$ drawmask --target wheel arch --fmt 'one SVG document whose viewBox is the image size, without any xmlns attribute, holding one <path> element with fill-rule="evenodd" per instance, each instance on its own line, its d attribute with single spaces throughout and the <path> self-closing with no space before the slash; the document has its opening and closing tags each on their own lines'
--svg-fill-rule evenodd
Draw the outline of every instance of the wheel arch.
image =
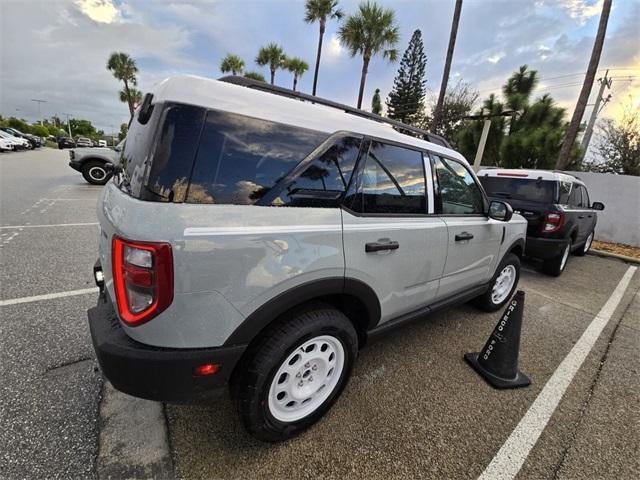
<svg viewBox="0 0 640 480">
<path fill-rule="evenodd" d="M 360 342 L 364 340 L 366 331 L 378 323 L 381 313 L 380 301 L 372 288 L 361 281 L 350 278 L 335 277 L 305 283 L 291 289 L 273 298 L 253 312 L 235 329 L 225 342 L 224 346 L 242 344 L 250 344 L 261 337 L 264 332 L 279 318 L 291 311 L 313 302 L 323 302 L 331 305 L 345 314 L 354 325 L 358 334 Z"/>
</svg>

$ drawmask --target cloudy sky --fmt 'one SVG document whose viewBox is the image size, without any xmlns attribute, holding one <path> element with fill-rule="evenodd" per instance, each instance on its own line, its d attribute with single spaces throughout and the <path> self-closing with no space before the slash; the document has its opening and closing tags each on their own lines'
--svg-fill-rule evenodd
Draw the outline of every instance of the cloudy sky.
<svg viewBox="0 0 640 480">
<path fill-rule="evenodd" d="M 218 68 L 221 58 L 230 51 L 244 58 L 249 68 L 260 71 L 268 78 L 268 71 L 253 64 L 258 47 L 272 40 L 281 44 L 289 55 L 301 57 L 313 66 L 319 27 L 303 23 L 304 0 L 46 0 L 0 0 L 0 115 L 18 116 L 32 121 L 38 119 L 38 106 L 32 99 L 47 100 L 41 107 L 42 116 L 66 113 L 89 120 L 107 132 L 129 118 L 127 108 L 118 98 L 119 84 L 104 67 L 111 51 L 127 51 L 139 66 L 139 85 L 143 91 L 167 76 L 187 73 L 215 78 L 221 76 Z M 464 0 L 452 72 L 452 83 L 462 78 L 484 97 L 499 91 L 506 78 L 524 62 L 539 72 L 542 81 L 535 95 L 550 93 L 562 106 L 573 109 L 588 61 L 598 23 L 602 0 Z M 624 104 L 640 105 L 640 0 L 614 0 L 599 75 L 608 68 L 613 79 L 612 100 L 602 115 L 618 117 Z M 395 10 L 402 38 L 397 48 L 403 52 L 414 29 L 422 29 L 427 57 L 427 87 L 431 96 L 438 92 L 453 10 L 454 0 L 378 0 Z M 320 95 L 353 105 L 356 101 L 362 59 L 350 57 L 336 39 L 337 24 L 330 23 L 326 34 L 318 88 Z M 391 87 L 397 66 L 375 57 L 370 66 L 365 96 L 367 105 L 376 87 L 386 96 Z M 310 70 L 301 80 L 299 89 L 310 92 L 313 74 Z M 277 72 L 276 83 L 290 87 L 292 79 L 288 72 Z M 356 9 L 358 0 L 340 0 L 340 6 L 348 13 Z"/>
</svg>

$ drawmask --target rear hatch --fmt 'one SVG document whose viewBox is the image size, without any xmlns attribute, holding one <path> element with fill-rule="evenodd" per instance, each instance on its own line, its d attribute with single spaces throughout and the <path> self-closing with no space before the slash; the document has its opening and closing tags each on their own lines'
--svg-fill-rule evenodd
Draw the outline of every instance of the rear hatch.
<svg viewBox="0 0 640 480">
<path fill-rule="evenodd" d="M 505 201 L 511 205 L 515 213 L 519 213 L 528 221 L 527 236 L 538 236 L 541 223 L 546 212 L 553 209 L 557 193 L 557 182 L 533 178 L 527 178 L 512 176 L 494 176 L 484 175 L 479 178 L 488 196 L 493 200 Z"/>
</svg>

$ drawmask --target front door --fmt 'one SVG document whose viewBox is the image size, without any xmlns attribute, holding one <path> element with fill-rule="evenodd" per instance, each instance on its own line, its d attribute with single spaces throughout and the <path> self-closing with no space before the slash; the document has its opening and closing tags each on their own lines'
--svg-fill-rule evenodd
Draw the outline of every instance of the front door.
<svg viewBox="0 0 640 480">
<path fill-rule="evenodd" d="M 432 154 L 437 189 L 436 196 L 438 212 L 448 227 L 448 254 L 438 293 L 438 298 L 445 298 L 489 281 L 496 267 L 499 250 L 505 227 L 503 222 L 491 219 L 486 215 L 484 198 L 475 178 L 466 165 L 458 161 Z"/>
<path fill-rule="evenodd" d="M 442 274 L 446 257 L 447 229 L 445 222 L 439 217 L 427 214 L 433 211 L 433 195 L 430 168 L 425 179 L 425 161 L 421 152 L 372 140 L 366 149 L 355 178 L 355 185 L 347 199 L 343 215 L 343 232 L 345 256 L 346 277 L 360 280 L 373 287 L 381 304 L 381 323 L 430 304 L 437 295 L 439 279 Z"/>
</svg>

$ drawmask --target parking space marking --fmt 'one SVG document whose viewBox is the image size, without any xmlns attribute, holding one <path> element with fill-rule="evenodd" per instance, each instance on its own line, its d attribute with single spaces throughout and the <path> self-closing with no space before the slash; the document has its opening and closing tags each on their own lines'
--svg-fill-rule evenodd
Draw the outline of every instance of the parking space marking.
<svg viewBox="0 0 640 480">
<path fill-rule="evenodd" d="M 637 268 L 631 265 L 627 270 L 606 303 L 594 318 L 574 346 L 554 372 L 519 423 L 497 453 L 491 462 L 480 476 L 478 480 L 512 479 L 517 475 L 532 449 L 535 445 L 575 375 L 588 355 L 619 304 Z"/>
<path fill-rule="evenodd" d="M 79 223 L 57 224 L 53 224 L 31 225 L 24 225 L 4 226 L 0 226 L 0 229 L 11 229 L 34 228 L 58 227 L 84 226 L 95 226 L 99 224 L 96 221 L 91 223 Z"/>
<path fill-rule="evenodd" d="M 92 293 L 96 293 L 100 290 L 96 287 L 91 288 L 83 289 L 61 292 L 50 294 L 36 295 L 38 296 L 23 297 L 5 300 L 0 300 L 0 306 L 6 306 L 39 301 L 48 300 L 67 297 L 87 294 Z"/>
</svg>

